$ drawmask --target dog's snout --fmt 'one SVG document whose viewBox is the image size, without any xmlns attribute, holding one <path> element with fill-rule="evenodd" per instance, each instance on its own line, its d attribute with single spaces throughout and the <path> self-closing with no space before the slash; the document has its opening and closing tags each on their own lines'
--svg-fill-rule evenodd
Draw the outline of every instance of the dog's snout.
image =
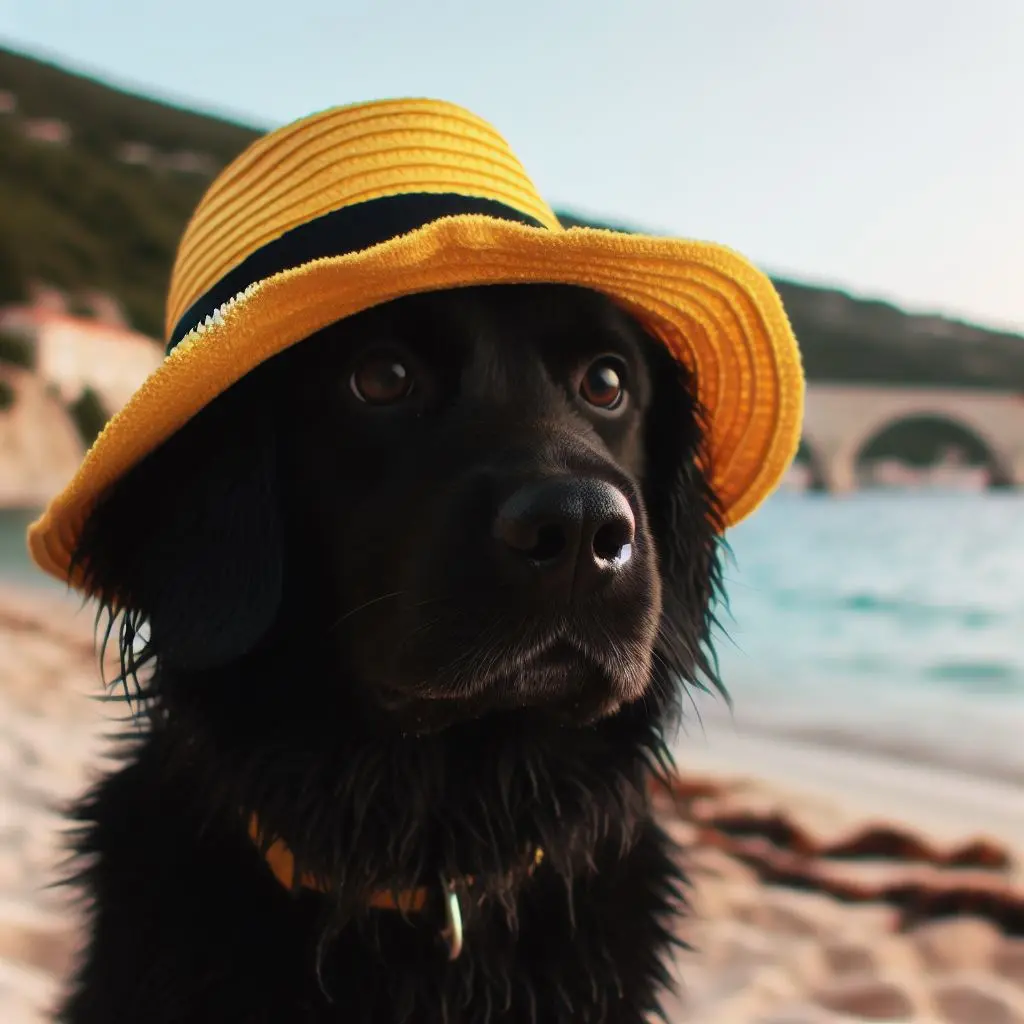
<svg viewBox="0 0 1024 1024">
<path fill-rule="evenodd" d="M 502 504 L 495 521 L 495 535 L 505 548 L 513 552 L 518 562 L 525 562 L 551 579 L 573 585 L 577 590 L 590 588 L 622 568 L 631 558 L 635 532 L 635 519 L 627 497 L 613 485 L 594 478 L 556 477 L 523 485 Z"/>
</svg>

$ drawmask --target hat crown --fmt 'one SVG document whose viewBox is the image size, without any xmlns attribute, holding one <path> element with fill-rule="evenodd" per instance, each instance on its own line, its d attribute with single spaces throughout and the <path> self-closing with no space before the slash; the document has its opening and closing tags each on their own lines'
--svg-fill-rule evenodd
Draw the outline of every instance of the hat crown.
<svg viewBox="0 0 1024 1024">
<path fill-rule="evenodd" d="M 456 104 L 430 99 L 395 99 L 331 108 L 272 131 L 256 140 L 217 176 L 199 203 L 182 236 L 171 275 L 165 321 L 167 337 L 190 305 L 246 258 L 293 228 L 357 203 L 408 193 L 451 193 L 498 201 L 556 230 L 560 224 L 503 137 L 487 122 Z"/>
</svg>

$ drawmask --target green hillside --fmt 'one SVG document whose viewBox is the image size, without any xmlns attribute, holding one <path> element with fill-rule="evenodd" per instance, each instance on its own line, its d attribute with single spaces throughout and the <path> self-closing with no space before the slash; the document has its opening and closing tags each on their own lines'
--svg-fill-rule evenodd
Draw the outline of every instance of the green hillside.
<svg viewBox="0 0 1024 1024">
<path fill-rule="evenodd" d="M 189 215 L 212 176 L 259 133 L 254 129 L 128 94 L 23 55 L 0 50 L 0 304 L 22 298 L 32 280 L 54 284 L 73 294 L 97 288 L 118 298 L 134 326 L 156 338 L 162 334 L 163 295 L 177 240 Z M 776 281 L 801 344 L 810 380 L 920 383 L 1024 389 L 1024 338 L 938 318 L 909 315 L 893 306 L 784 280 Z M 62 141 L 42 141 L 32 135 L 60 133 L 64 124 L 68 137 Z"/>
<path fill-rule="evenodd" d="M 120 157 L 125 144 L 145 143 L 159 159 L 198 153 L 215 169 L 227 163 L 259 133 L 251 129 L 130 95 L 33 59 L 0 49 L 0 89 L 15 96 L 15 110 L 0 117 L 0 302 L 21 296 L 30 280 L 39 279 L 71 291 L 97 287 L 118 297 L 135 327 L 158 338 L 162 333 L 163 293 L 180 232 L 209 181 L 209 174 L 177 170 L 170 166 L 129 164 Z M 34 141 L 25 132 L 38 119 L 55 119 L 67 125 L 71 135 L 66 144 Z"/>
</svg>

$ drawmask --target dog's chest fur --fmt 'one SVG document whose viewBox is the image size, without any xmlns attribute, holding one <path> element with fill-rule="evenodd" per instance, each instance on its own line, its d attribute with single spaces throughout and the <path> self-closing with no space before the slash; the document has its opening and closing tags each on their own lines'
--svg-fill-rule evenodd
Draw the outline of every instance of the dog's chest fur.
<svg viewBox="0 0 1024 1024">
<path fill-rule="evenodd" d="M 670 842 L 650 819 L 639 823 L 626 852 L 614 834 L 596 846 L 590 866 L 581 859 L 573 876 L 544 864 L 520 886 L 508 907 L 493 899 L 478 907 L 466 901 L 464 952 L 450 963 L 439 934 L 444 922 L 437 904 L 407 918 L 392 910 L 368 911 L 332 935 L 323 896 L 310 892 L 288 893 L 276 880 L 240 828 L 197 815 L 195 800 L 182 788 L 166 784 L 166 754 L 150 742 L 133 754 L 127 766 L 102 784 L 81 812 L 87 828 L 79 847 L 96 859 L 83 880 L 96 901 L 94 944 L 65 1007 L 62 1019 L 82 1024 L 209 1022 L 258 1024 L 340 1022 L 566 1022 L 641 1022 L 655 1009 L 670 954 L 671 918 L 677 912 L 681 880 Z"/>
</svg>

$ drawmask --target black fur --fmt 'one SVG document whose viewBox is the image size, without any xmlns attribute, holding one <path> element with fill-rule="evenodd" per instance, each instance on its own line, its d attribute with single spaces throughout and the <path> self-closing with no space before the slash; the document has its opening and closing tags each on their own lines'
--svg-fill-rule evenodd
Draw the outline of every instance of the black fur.
<svg viewBox="0 0 1024 1024">
<path fill-rule="evenodd" d="M 406 298 L 339 323 L 268 362 L 210 405 L 110 491 L 91 516 L 77 555 L 119 635 L 124 685 L 142 728 L 125 731 L 121 766 L 78 805 L 79 884 L 92 907 L 89 942 L 58 1017 L 69 1024 L 513 1021 L 637 1024 L 656 1011 L 684 886 L 676 851 L 650 815 L 646 783 L 670 765 L 664 736 L 678 715 L 684 682 L 717 685 L 708 639 L 718 581 L 718 512 L 706 478 L 700 418 L 687 373 L 629 317 L 596 293 L 557 285 L 466 289 Z M 544 601 L 501 575 L 489 552 L 495 503 L 519 482 L 554 473 L 597 475 L 628 495 L 638 524 L 634 557 L 611 588 L 570 602 Z M 481 880 L 482 901 L 466 900 L 466 949 L 449 963 L 439 942 L 439 907 L 412 916 L 364 907 L 367 891 L 471 875 Z M 359 354 L 380 343 L 399 346 L 417 381 L 408 401 L 394 408 L 368 408 L 347 385 Z M 329 891 L 289 893 L 273 878 L 245 830 L 251 811 Z M 607 352 L 627 364 L 628 402 L 609 416 L 579 400 L 578 378 L 591 360 Z M 534 842 L 546 857 L 532 878 L 510 877 Z M 532 655 L 559 637 L 558 658 L 539 664 Z"/>
</svg>

